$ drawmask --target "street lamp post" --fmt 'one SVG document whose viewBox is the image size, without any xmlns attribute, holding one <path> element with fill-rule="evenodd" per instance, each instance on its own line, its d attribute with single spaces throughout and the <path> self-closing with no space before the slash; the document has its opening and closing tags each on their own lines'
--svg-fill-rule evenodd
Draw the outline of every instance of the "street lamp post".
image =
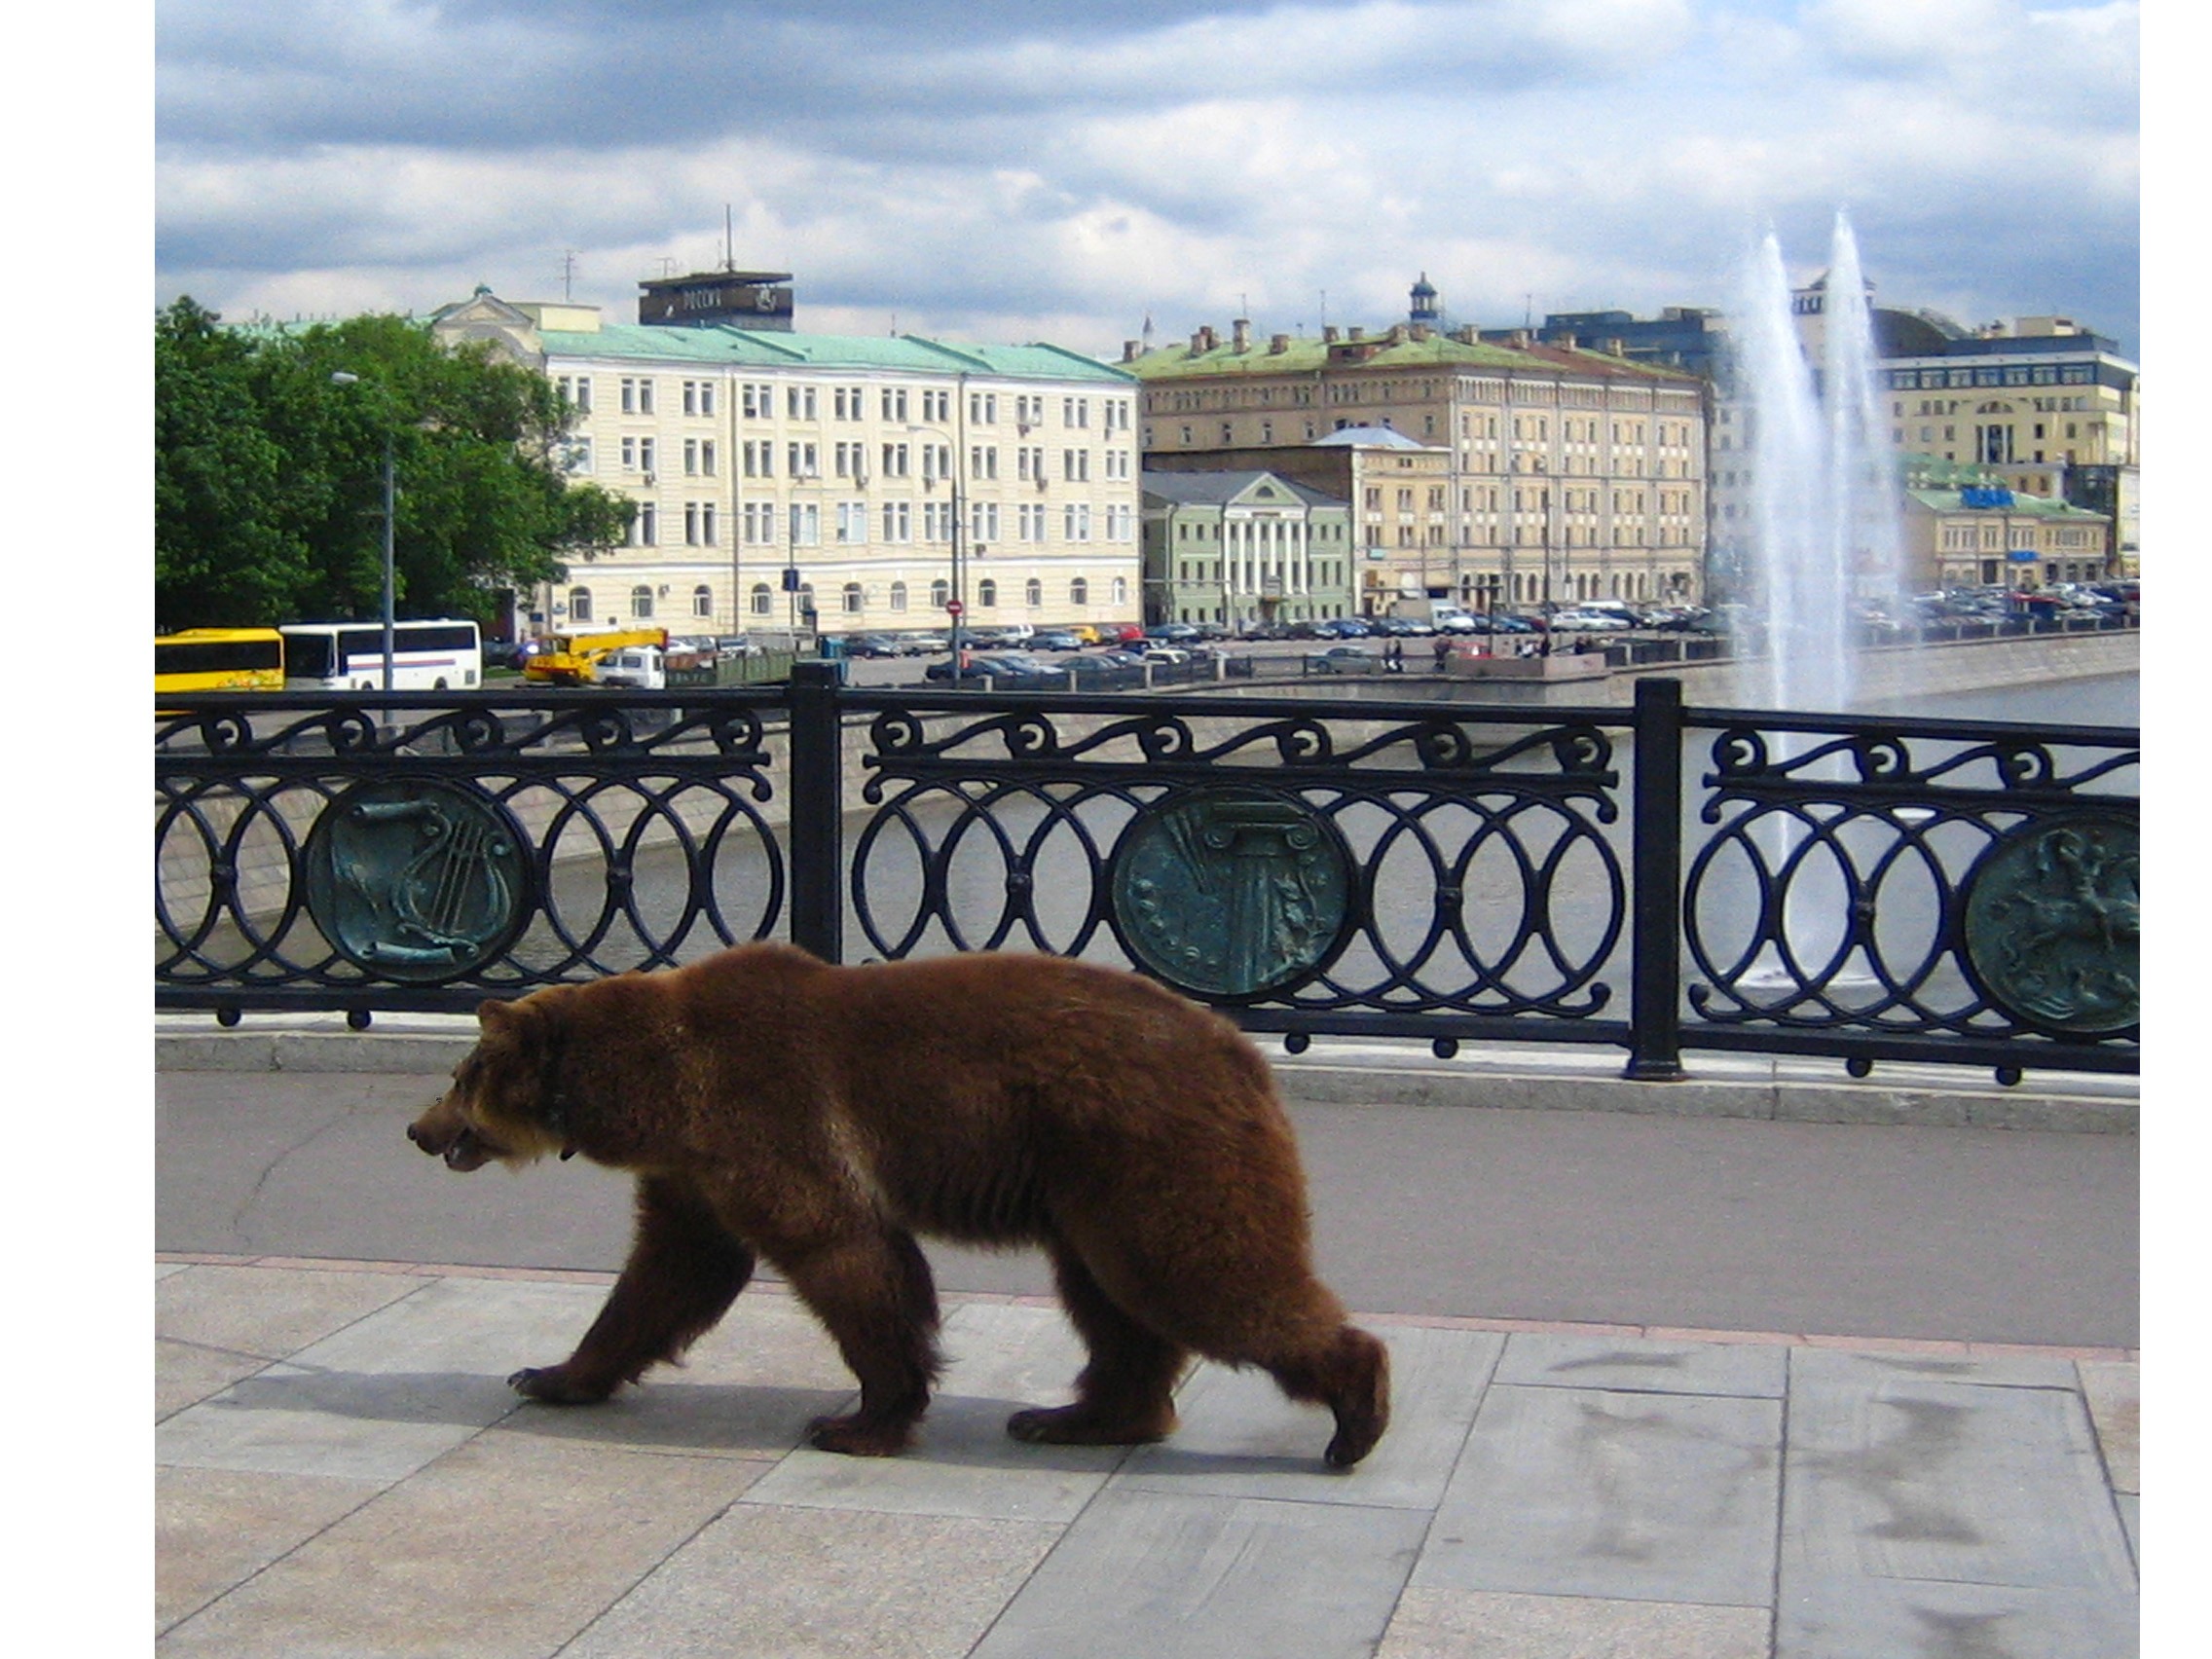
<svg viewBox="0 0 2212 1659">
<path fill-rule="evenodd" d="M 395 504 L 395 454 L 393 434 L 387 426 L 385 434 L 382 478 L 383 508 L 382 564 L 382 618 L 383 690 L 388 694 L 394 689 L 395 609 L 395 567 L 394 544 Z M 334 371 L 329 378 L 334 386 L 357 385 L 360 377 L 348 371 Z"/>
<path fill-rule="evenodd" d="M 958 432 L 929 425 L 908 424 L 906 431 L 934 433 L 948 438 L 951 463 L 946 479 L 950 486 L 950 590 L 946 608 L 949 619 L 948 640 L 951 653 L 950 683 L 956 688 L 961 681 L 965 629 L 965 554 L 964 543 L 966 504 L 963 481 L 965 468 L 964 442 L 966 383 L 964 377 L 956 384 L 955 396 L 964 401 L 955 413 L 961 428 Z"/>
</svg>

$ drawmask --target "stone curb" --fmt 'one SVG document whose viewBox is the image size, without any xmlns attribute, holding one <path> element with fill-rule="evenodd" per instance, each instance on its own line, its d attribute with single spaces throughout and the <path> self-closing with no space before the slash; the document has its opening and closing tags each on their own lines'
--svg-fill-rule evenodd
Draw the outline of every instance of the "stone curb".
<svg viewBox="0 0 2212 1659">
<path fill-rule="evenodd" d="M 1528 1047 L 1439 1061 L 1399 1047 L 1329 1044 L 1298 1056 L 1270 1052 L 1279 1084 L 1288 1099 L 1307 1103 L 1605 1112 L 1817 1124 L 1882 1124 L 2133 1134 L 2139 1130 L 2140 1092 L 2135 1078 L 2041 1076 L 2006 1089 L 1975 1071 L 1929 1066 L 1879 1068 L 1867 1080 L 1850 1080 L 1833 1064 L 1692 1055 L 1692 1077 L 1670 1083 L 1630 1082 L 1611 1072 L 1618 1056 L 1530 1051 Z M 375 1073 L 436 1076 L 450 1072 L 474 1042 L 475 1020 L 465 1015 L 382 1019 L 370 1032 L 352 1032 L 332 1016 L 282 1015 L 249 1019 L 240 1028 L 218 1029 L 209 1018 L 166 1015 L 156 1018 L 155 1069 L 171 1072 Z"/>
</svg>

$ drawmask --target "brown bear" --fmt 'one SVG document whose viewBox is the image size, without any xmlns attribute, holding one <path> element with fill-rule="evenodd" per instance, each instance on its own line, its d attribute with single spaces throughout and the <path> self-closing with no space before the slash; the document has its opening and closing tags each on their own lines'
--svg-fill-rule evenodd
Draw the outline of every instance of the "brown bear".
<svg viewBox="0 0 2212 1659">
<path fill-rule="evenodd" d="M 1008 1432 L 1027 1442 L 1112 1444 L 1157 1441 L 1176 1426 L 1172 1393 L 1190 1354 L 1267 1369 L 1293 1399 L 1328 1405 L 1336 1419 L 1327 1462 L 1348 1468 L 1370 1452 L 1388 1422 L 1387 1353 L 1313 1274 L 1304 1181 L 1293 1134 L 1265 1060 L 1232 1023 L 1135 975 L 1050 956 L 980 953 L 861 967 L 830 967 L 793 945 L 749 943 L 681 969 L 612 977 L 480 1006 L 480 1041 L 408 1137 L 457 1170 L 575 1153 L 637 1175 L 636 1238 L 608 1302 L 570 1359 L 508 1380 L 525 1396 L 554 1404 L 599 1402 L 657 1362 L 674 1361 L 725 1311 L 764 1257 L 820 1316 L 862 1384 L 859 1411 L 812 1424 L 811 1443 L 831 1452 L 890 1456 L 907 1447 L 940 1370 L 936 1286 L 915 1234 L 980 1245 L 1039 1244 L 1049 1253 L 1067 1314 L 1090 1352 L 1071 1405 L 1014 1413 Z"/>
</svg>

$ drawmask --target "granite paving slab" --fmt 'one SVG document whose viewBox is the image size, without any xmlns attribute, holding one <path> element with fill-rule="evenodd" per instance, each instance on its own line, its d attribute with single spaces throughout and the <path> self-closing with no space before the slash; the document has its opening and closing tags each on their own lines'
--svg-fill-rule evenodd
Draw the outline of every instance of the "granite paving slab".
<svg viewBox="0 0 2212 1659">
<path fill-rule="evenodd" d="M 2078 1591 L 2110 1598 L 2132 1595 L 2134 1571 L 2083 1402 L 2070 1390 L 1895 1379 L 1867 1383 L 1793 1376 L 1789 1399 L 1790 1432 L 1785 1473 L 1781 1597 L 1785 1605 L 1887 1588 L 1899 1581 Z"/>
<path fill-rule="evenodd" d="M 155 1304 L 158 1334 L 168 1340 L 274 1359 L 285 1357 L 363 1317 L 424 1289 L 424 1281 L 394 1274 L 200 1264 L 187 1267 L 157 1284 Z"/>
<path fill-rule="evenodd" d="M 157 1633 L 199 1610 L 387 1489 L 377 1483 L 325 1476 L 185 1468 L 159 1468 L 155 1488 L 155 1608 Z"/>
<path fill-rule="evenodd" d="M 2140 1495 L 2140 1369 L 2135 1363 L 2081 1361 L 2076 1368 L 2113 1489 L 2122 1494 Z"/>
<path fill-rule="evenodd" d="M 739 1503 L 689 1540 L 560 1652 L 564 1659 L 963 1659 L 1062 1533 L 1057 1524 Z"/>
<path fill-rule="evenodd" d="M 2135 1598 L 2078 1590 L 1950 1582 L 1831 1578 L 1813 1582 L 1786 1575 L 1776 1622 L 1774 1659 L 2133 1659 L 2139 1650 Z"/>
<path fill-rule="evenodd" d="M 1776 1344 L 1729 1344 L 1616 1339 L 1565 1333 L 1514 1333 L 1508 1340 L 1495 1378 L 1501 1383 L 1597 1388 L 1629 1392 L 1695 1393 L 1781 1399 L 1788 1386 L 1788 1349 Z"/>
<path fill-rule="evenodd" d="M 1777 1401 L 1495 1383 L 1487 1391 L 1413 1580 L 1421 1587 L 1750 1606 L 1767 1604 L 1772 1595 L 1782 1415 Z"/>
<path fill-rule="evenodd" d="M 166 1464 L 312 1474 L 387 1481 L 401 1479 L 513 1411 L 521 1402 L 503 1381 L 524 1352 L 550 1352 L 601 1298 L 592 1286 L 514 1280 L 417 1279 L 409 1295 L 170 1418 L 157 1426 L 157 1455 Z"/>
<path fill-rule="evenodd" d="M 761 1466 L 731 1458 L 675 1456 L 495 1432 L 480 1435 L 343 1519 L 165 1635 L 159 1652 L 225 1659 L 384 1659 L 429 1654 L 466 1655 L 470 1659 L 538 1659 L 557 1650 L 736 1498 Z"/>
<path fill-rule="evenodd" d="M 1331 1470 L 1321 1459 L 1334 1426 L 1326 1408 L 1291 1402 L 1267 1373 L 1207 1364 L 1198 1367 L 1177 1399 L 1182 1425 L 1165 1443 L 1133 1449 L 1115 1480 L 1116 1485 L 1194 1495 L 1250 1496 L 1429 1510 L 1439 1501 L 1505 1340 L 1496 1333 L 1406 1326 L 1376 1326 L 1391 1356 L 1392 1423 L 1373 1453 L 1350 1471 Z"/>
<path fill-rule="evenodd" d="M 1769 1659 L 1769 1618 L 1766 1607 L 1714 1606 L 1415 1587 L 1405 1591 L 1375 1659 Z"/>
<path fill-rule="evenodd" d="M 1132 1655 L 1173 1655 L 1175 1659 L 1367 1659 L 1388 1622 L 1429 1520 L 1422 1512 L 1223 1496 L 1188 1496 L 1112 1486 L 1086 1509 L 975 1650 L 974 1659 L 1126 1659 Z"/>
</svg>

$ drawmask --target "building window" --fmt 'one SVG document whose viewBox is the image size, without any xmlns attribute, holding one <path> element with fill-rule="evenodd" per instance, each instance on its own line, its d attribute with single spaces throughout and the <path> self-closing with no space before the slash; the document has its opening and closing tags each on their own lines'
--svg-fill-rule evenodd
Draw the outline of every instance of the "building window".
<svg viewBox="0 0 2212 1659">
<path fill-rule="evenodd" d="M 943 578 L 933 579 L 931 584 L 929 604 L 934 610 L 943 610 L 950 601 L 949 583 Z"/>
<path fill-rule="evenodd" d="M 841 608 L 844 614 L 851 616 L 861 615 L 864 608 L 864 591 L 861 583 L 848 581 L 840 590 Z"/>
<path fill-rule="evenodd" d="M 997 607 L 997 585 L 994 579 L 985 578 L 978 582 L 977 590 L 977 603 L 980 608 L 993 609 Z"/>
<path fill-rule="evenodd" d="M 1024 605 L 1032 609 L 1041 607 L 1043 603 L 1043 584 L 1039 578 L 1031 577 L 1025 582 L 1024 593 Z"/>
<path fill-rule="evenodd" d="M 641 584 L 630 589 L 630 608 L 632 616 L 641 620 L 650 619 L 654 613 L 654 593 L 650 587 Z"/>
<path fill-rule="evenodd" d="M 1072 606 L 1083 607 L 1088 606 L 1088 582 L 1086 578 L 1078 576 L 1071 579 L 1069 591 L 1069 601 Z"/>
<path fill-rule="evenodd" d="M 703 583 L 695 586 L 692 592 L 691 613 L 694 618 L 704 619 L 713 616 L 713 598 L 712 589 Z"/>
<path fill-rule="evenodd" d="M 889 608 L 896 613 L 904 613 L 908 608 L 908 587 L 903 581 L 894 581 L 889 588 Z"/>
<path fill-rule="evenodd" d="M 568 596 L 569 617 L 571 622 L 587 622 L 593 619 L 592 593 L 586 588 L 579 587 L 571 590 Z"/>
<path fill-rule="evenodd" d="M 749 600 L 749 610 L 752 615 L 763 617 L 772 614 L 773 601 L 772 589 L 765 583 L 756 583 L 750 591 Z"/>
</svg>

